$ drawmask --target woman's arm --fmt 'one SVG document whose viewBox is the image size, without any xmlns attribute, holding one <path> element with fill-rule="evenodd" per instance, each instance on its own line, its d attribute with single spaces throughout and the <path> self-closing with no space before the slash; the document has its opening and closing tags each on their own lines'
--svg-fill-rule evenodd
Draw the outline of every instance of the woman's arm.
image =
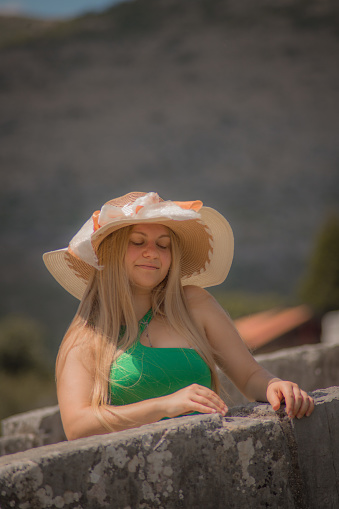
<svg viewBox="0 0 339 509">
<path fill-rule="evenodd" d="M 91 405 L 91 397 L 94 379 L 94 360 L 92 355 L 78 347 L 74 347 L 69 352 L 62 370 L 58 375 L 57 389 L 60 411 L 65 433 L 69 440 L 95 435 L 104 434 L 110 432 L 100 422 Z M 203 413 L 214 413 L 218 412 L 225 416 L 227 408 L 224 402 L 211 390 L 203 386 L 194 384 L 167 396 L 155 398 L 132 404 L 121 406 L 113 406 L 107 405 L 100 407 L 109 423 L 112 431 L 119 431 L 140 426 L 158 421 L 164 417 L 172 417 L 196 411 Z"/>
<path fill-rule="evenodd" d="M 280 407 L 280 403 L 285 399 L 286 411 L 290 417 L 300 417 L 311 414 L 314 408 L 313 399 L 304 391 L 300 390 L 297 384 L 276 378 L 270 373 L 258 364 L 248 350 L 238 333 L 232 321 L 213 297 L 203 289 L 195 287 L 186 287 L 185 291 L 189 308 L 195 320 L 205 332 L 208 339 L 217 356 L 217 363 L 227 376 L 250 401 L 268 401 L 275 411 Z"/>
</svg>

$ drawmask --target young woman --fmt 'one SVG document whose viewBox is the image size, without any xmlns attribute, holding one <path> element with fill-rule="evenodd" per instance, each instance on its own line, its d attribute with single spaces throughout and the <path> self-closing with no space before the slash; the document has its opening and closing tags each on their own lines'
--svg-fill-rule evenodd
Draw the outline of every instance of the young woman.
<svg viewBox="0 0 339 509">
<path fill-rule="evenodd" d="M 227 407 L 219 395 L 220 390 L 216 366 L 220 368 L 250 401 L 268 401 L 276 411 L 284 400 L 289 418 L 309 416 L 314 408 L 314 401 L 294 383 L 276 378 L 260 366 L 248 351 L 227 314 L 204 288 L 219 284 L 226 278 L 233 258 L 233 233 L 226 219 L 213 209 L 202 206 L 201 202 L 178 202 L 164 201 L 155 193 L 130 193 L 107 203 L 89 219 L 71 241 L 68 248 L 44 254 L 46 267 L 62 286 L 82 301 L 59 349 L 56 368 L 58 400 L 66 436 L 71 439 L 122 430 L 182 415 L 196 413 L 227 413 Z"/>
</svg>

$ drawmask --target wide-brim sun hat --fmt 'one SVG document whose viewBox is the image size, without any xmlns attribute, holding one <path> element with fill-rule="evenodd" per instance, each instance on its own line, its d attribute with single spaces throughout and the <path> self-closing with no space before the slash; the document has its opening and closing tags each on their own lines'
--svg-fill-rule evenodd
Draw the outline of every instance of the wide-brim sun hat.
<svg viewBox="0 0 339 509">
<path fill-rule="evenodd" d="M 183 285 L 195 285 L 205 288 L 221 284 L 226 279 L 232 263 L 234 248 L 233 232 L 227 220 L 215 209 L 203 206 L 202 201 L 184 202 L 165 201 L 156 193 L 132 192 L 123 196 L 109 201 L 98 211 L 94 212 L 91 217 L 71 240 L 68 247 L 45 253 L 42 257 L 47 268 L 60 285 L 75 297 L 81 300 L 93 270 L 102 270 L 98 263 L 97 254 L 98 247 L 105 237 L 117 230 L 126 226 L 141 223 L 157 223 L 168 227 L 174 232 L 179 240 L 181 256 L 181 280 Z"/>
</svg>

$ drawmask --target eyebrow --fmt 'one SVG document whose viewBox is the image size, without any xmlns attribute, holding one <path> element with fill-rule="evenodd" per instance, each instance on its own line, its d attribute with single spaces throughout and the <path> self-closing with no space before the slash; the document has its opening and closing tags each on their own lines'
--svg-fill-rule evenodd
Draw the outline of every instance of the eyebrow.
<svg viewBox="0 0 339 509">
<path fill-rule="evenodd" d="M 140 231 L 135 230 L 130 233 L 132 234 L 139 234 L 145 237 L 147 237 L 147 234 L 144 233 Z M 159 236 L 158 239 L 166 237 L 166 238 L 170 238 L 170 235 L 168 234 L 163 234 Z"/>
</svg>

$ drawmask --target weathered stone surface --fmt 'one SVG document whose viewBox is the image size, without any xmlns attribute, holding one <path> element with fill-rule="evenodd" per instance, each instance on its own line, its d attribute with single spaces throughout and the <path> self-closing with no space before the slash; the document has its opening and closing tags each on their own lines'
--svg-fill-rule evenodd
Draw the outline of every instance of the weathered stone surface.
<svg viewBox="0 0 339 509">
<path fill-rule="evenodd" d="M 19 509 L 56 507 L 71 508 L 165 508 L 234 508 L 245 507 L 249 508 L 272 507 L 296 508 L 292 490 L 289 484 L 291 469 L 289 450 L 278 419 L 242 417 L 192 416 L 147 426 L 134 430 L 44 447 L 0 459 L 0 479 L 1 509 L 15 507 Z"/>
<path fill-rule="evenodd" d="M 57 406 L 48 407 L 41 409 L 16 415 L 3 420 L 1 423 L 3 437 L 10 437 L 15 435 L 32 434 L 36 436 L 35 445 L 46 445 L 60 442 L 66 440 L 60 416 L 59 407 Z"/>
<path fill-rule="evenodd" d="M 306 494 L 308 507 L 332 509 L 339 509 L 339 390 L 338 386 L 313 392 L 317 402 L 317 407 L 312 419 L 294 420 L 292 424 L 293 432 L 297 446 L 298 460 L 304 484 L 308 487 Z"/>
<path fill-rule="evenodd" d="M 333 311 L 325 314 L 322 320 L 322 332 L 321 341 L 326 344 L 335 344 L 339 345 L 339 311 Z"/>
<path fill-rule="evenodd" d="M 0 509 L 44 509 L 50 508 L 83 509 L 115 508 L 119 509 L 226 508 L 327 509 L 337 509 L 339 505 L 338 487 L 339 481 L 339 386 L 313 392 L 316 403 L 315 412 L 308 418 L 291 421 L 287 418 L 283 408 L 275 413 L 268 404 L 251 403 L 243 407 L 232 407 L 225 419 L 218 415 L 194 416 L 168 420 L 127 431 L 40 447 L 0 458 Z M 4 438 L 17 438 L 13 435 Z"/>
<path fill-rule="evenodd" d="M 0 509 L 15 507 L 19 509 L 58 507 L 67 509 L 128 508 L 237 508 L 317 509 L 338 507 L 339 437 L 337 424 L 339 417 L 339 386 L 315 392 L 316 408 L 311 417 L 290 422 L 283 409 L 276 413 L 266 404 L 253 403 L 241 408 L 233 407 L 226 418 L 217 415 L 184 417 L 161 422 L 128 431 L 42 447 L 0 458 Z"/>
<path fill-rule="evenodd" d="M 29 433 L 19 434 L 12 436 L 0 437 L 0 456 L 11 454 L 19 452 L 24 451 L 31 448 L 37 447 L 44 444 L 39 443 L 38 439 L 35 434 Z"/>
<path fill-rule="evenodd" d="M 339 386 L 314 393 L 317 405 L 312 417 L 290 422 L 283 410 L 275 413 L 268 404 L 250 404 L 245 407 L 233 407 L 225 419 L 218 416 L 193 416 L 162 422 L 128 431 L 37 448 L 0 459 L 0 509 L 15 507 L 21 509 L 54 507 L 79 509 L 114 508 L 217 508 L 258 508 L 262 507 L 306 509 L 337 508 L 338 463 L 338 429 L 335 425 L 339 417 Z"/>
</svg>

